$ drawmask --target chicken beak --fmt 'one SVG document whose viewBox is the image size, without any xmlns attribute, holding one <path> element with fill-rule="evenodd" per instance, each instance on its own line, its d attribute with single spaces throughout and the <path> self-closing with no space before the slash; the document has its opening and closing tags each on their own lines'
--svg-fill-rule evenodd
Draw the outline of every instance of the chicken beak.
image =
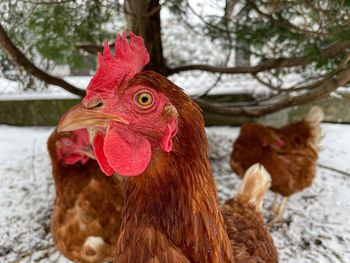
<svg viewBox="0 0 350 263">
<path fill-rule="evenodd" d="M 69 110 L 62 116 L 57 128 L 58 132 L 65 131 L 69 131 L 76 130 L 84 128 L 100 126 L 101 127 L 107 127 L 110 120 L 120 122 L 125 124 L 129 124 L 129 122 L 121 117 L 114 114 L 106 113 L 101 112 L 97 110 L 85 108 L 82 104 L 78 104 Z"/>
</svg>

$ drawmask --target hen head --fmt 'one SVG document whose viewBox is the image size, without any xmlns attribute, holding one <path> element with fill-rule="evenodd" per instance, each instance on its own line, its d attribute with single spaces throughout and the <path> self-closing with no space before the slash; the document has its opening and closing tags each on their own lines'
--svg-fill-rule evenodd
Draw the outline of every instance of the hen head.
<svg viewBox="0 0 350 263">
<path fill-rule="evenodd" d="M 70 132 L 67 132 L 64 134 L 56 141 L 55 145 L 57 153 L 60 159 L 64 160 L 66 164 L 72 165 L 80 161 L 83 164 L 85 164 L 91 156 L 93 159 L 93 153 L 90 147 L 89 140 L 89 135 L 87 129 L 81 129 Z"/>
<path fill-rule="evenodd" d="M 245 138 L 249 138 L 250 143 L 255 144 L 253 145 L 259 146 L 263 149 L 279 149 L 285 146 L 285 142 L 278 134 L 275 130 L 257 123 L 245 123 L 241 128 L 240 135 L 244 135 Z"/>
<path fill-rule="evenodd" d="M 282 148 L 285 144 L 285 142 L 276 134 L 268 134 L 267 136 L 263 136 L 262 138 L 261 147 L 264 148 L 272 147 L 274 149 Z"/>
<path fill-rule="evenodd" d="M 164 77 L 154 72 L 147 72 L 139 73 L 149 60 L 149 56 L 143 42 L 143 38 L 133 35 L 130 31 L 130 44 L 128 44 L 124 31 L 122 40 L 118 34 L 115 46 L 116 54 L 115 58 L 110 50 L 107 42 L 105 42 L 104 57 L 98 54 L 99 68 L 87 87 L 87 94 L 82 103 L 72 108 L 62 117 L 58 127 L 59 131 L 66 131 L 83 128 L 91 127 L 94 134 L 93 145 L 95 156 L 103 172 L 111 176 L 114 172 L 126 176 L 133 176 L 141 174 L 146 168 L 151 160 L 152 151 L 159 146 L 165 153 L 172 150 L 172 138 L 177 134 L 177 113 L 176 109 L 159 86 L 167 86 L 170 90 L 173 84 Z"/>
</svg>

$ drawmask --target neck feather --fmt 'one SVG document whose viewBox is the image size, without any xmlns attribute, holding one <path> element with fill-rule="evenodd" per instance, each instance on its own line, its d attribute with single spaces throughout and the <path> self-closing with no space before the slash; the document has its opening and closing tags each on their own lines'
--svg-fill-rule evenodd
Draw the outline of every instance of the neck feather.
<svg viewBox="0 0 350 263">
<path fill-rule="evenodd" d="M 151 162 L 144 173 L 135 177 L 129 177 L 125 180 L 124 189 L 125 204 L 122 227 L 126 233 L 128 228 L 144 226 L 151 226 L 168 237 L 177 247 L 181 248 L 185 255 L 193 262 L 230 262 L 231 249 L 218 202 L 216 185 L 210 169 L 208 154 L 208 144 L 205 134 L 202 117 L 198 111 L 179 119 L 179 131 L 174 140 L 172 152 L 166 153 L 160 149 L 154 149 Z"/>
</svg>

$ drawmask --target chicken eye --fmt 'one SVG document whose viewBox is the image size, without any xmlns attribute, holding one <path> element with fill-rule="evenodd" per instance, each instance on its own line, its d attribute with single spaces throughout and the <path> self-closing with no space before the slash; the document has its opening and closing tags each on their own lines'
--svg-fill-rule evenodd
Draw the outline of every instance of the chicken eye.
<svg viewBox="0 0 350 263">
<path fill-rule="evenodd" d="M 64 144 L 69 145 L 71 145 L 71 141 L 67 139 L 65 141 L 64 139 Z"/>
<path fill-rule="evenodd" d="M 136 97 L 136 99 L 137 103 L 143 107 L 147 107 L 151 106 L 153 102 L 153 98 L 151 94 L 147 92 L 143 92 L 139 94 Z"/>
</svg>

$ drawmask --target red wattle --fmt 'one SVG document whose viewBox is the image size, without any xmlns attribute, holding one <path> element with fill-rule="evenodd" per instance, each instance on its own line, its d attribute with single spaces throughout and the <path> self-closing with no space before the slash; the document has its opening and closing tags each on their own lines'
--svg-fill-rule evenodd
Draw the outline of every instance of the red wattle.
<svg viewBox="0 0 350 263">
<path fill-rule="evenodd" d="M 67 164 L 71 164 L 71 165 L 76 163 L 77 162 L 82 159 L 83 156 L 79 154 L 72 154 L 70 155 L 64 159 Z"/>
<path fill-rule="evenodd" d="M 104 146 L 104 152 L 107 159 L 109 165 L 119 174 L 125 176 L 135 176 L 141 174 L 146 168 L 150 161 L 152 153 L 150 144 L 147 139 L 144 138 L 129 131 L 124 131 L 115 129 L 110 127 L 107 132 L 105 137 Z"/>
<path fill-rule="evenodd" d="M 102 134 L 98 133 L 96 133 L 95 137 L 94 135 L 93 146 L 94 152 L 97 162 L 98 162 L 101 169 L 105 174 L 109 176 L 113 174 L 114 172 L 113 168 L 109 165 L 103 149 L 104 145 L 104 138 Z"/>
</svg>

